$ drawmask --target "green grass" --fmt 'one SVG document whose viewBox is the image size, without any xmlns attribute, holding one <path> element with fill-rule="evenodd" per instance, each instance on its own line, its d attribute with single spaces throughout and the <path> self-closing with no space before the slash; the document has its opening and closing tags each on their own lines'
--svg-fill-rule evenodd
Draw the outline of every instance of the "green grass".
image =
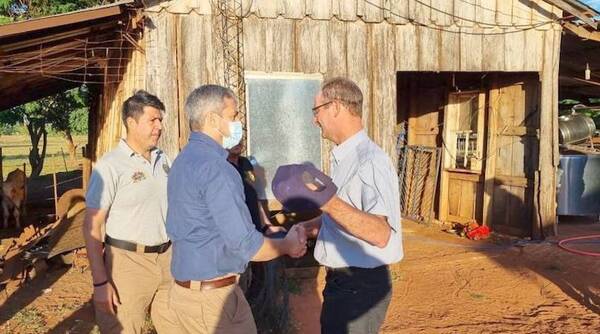
<svg viewBox="0 0 600 334">
<path fill-rule="evenodd" d="M 87 135 L 74 136 L 74 143 L 78 145 L 76 157 L 76 161 L 71 161 L 69 155 L 65 139 L 59 135 L 49 135 L 43 169 L 41 175 L 59 172 L 71 171 L 79 168 L 81 156 L 81 147 L 87 143 Z M 28 157 L 31 144 L 29 136 L 25 135 L 0 135 L 0 146 L 2 150 L 3 159 L 2 164 L 2 169 L 4 178 L 11 171 L 17 168 L 23 169 L 23 163 L 26 163 L 27 175 L 29 175 L 31 168 Z"/>
</svg>

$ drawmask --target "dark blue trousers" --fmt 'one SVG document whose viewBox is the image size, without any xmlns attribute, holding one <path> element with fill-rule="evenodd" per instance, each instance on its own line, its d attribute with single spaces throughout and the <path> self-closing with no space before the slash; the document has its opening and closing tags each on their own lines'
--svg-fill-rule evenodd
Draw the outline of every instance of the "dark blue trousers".
<svg viewBox="0 0 600 334">
<path fill-rule="evenodd" d="M 321 325 L 321 333 L 326 334 L 348 333 L 373 334 L 377 333 L 383 322 L 391 299 L 392 291 L 389 267 L 385 265 L 371 269 L 352 267 L 333 269 L 327 268 L 326 284 L 323 294 L 324 300 L 320 319 Z"/>
</svg>

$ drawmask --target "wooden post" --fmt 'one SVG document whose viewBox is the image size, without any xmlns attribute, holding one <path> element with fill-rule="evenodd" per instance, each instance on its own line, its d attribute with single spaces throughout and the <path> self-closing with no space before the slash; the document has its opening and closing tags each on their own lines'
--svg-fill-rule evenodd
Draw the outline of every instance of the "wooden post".
<svg viewBox="0 0 600 334">
<path fill-rule="evenodd" d="M 54 173 L 56 173 L 59 169 L 60 168 L 58 158 L 58 152 L 55 153 L 54 167 L 53 170 L 54 168 Z"/>
<path fill-rule="evenodd" d="M 89 158 L 87 157 L 86 152 L 86 146 L 83 146 L 82 148 L 83 162 L 82 167 L 83 165 L 82 172 L 82 188 L 84 192 L 84 194 L 87 190 L 88 185 L 90 176 L 91 174 L 91 162 Z"/>
<path fill-rule="evenodd" d="M 62 146 L 61 149 L 61 154 L 63 162 L 65 168 L 65 172 L 68 172 L 68 169 L 64 153 Z"/>
<path fill-rule="evenodd" d="M 497 75 L 492 75 L 492 86 L 489 92 L 488 122 L 487 133 L 487 151 L 485 155 L 486 159 L 485 164 L 484 185 L 483 206 L 482 225 L 492 226 L 493 222 L 493 199 L 495 183 L 496 164 L 497 136 L 497 118 L 498 116 L 500 87 Z"/>
<path fill-rule="evenodd" d="M 3 176 L 3 160 L 2 147 L 0 147 L 0 183 L 2 183 L 4 179 Z"/>
<path fill-rule="evenodd" d="M 91 173 L 91 162 L 88 158 L 84 159 L 83 168 L 83 179 L 82 184 L 84 192 L 86 192 L 88 186 Z"/>
<path fill-rule="evenodd" d="M 55 214 L 55 219 L 59 219 L 57 211 L 58 209 L 58 198 L 57 183 L 56 172 L 53 172 L 53 184 L 54 196 Z"/>
</svg>

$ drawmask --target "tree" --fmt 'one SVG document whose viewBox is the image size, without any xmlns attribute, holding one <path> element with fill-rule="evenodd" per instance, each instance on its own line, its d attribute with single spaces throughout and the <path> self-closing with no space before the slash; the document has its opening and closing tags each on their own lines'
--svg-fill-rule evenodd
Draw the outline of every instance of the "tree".
<svg viewBox="0 0 600 334">
<path fill-rule="evenodd" d="M 54 103 L 52 108 L 48 112 L 46 118 L 55 130 L 61 132 L 67 142 L 67 146 L 71 160 L 75 160 L 77 145 L 75 145 L 72 136 L 74 132 L 79 134 L 84 128 L 87 133 L 87 118 L 88 110 L 87 105 L 88 93 L 86 85 L 79 88 L 57 94 L 51 97 Z M 85 127 L 81 124 L 85 122 Z"/>
<path fill-rule="evenodd" d="M 44 103 L 32 102 L 23 106 L 24 122 L 30 136 L 32 147 L 29 153 L 29 161 L 32 169 L 30 176 L 33 177 L 39 176 L 43 168 L 47 145 L 47 139 L 46 120 L 43 115 Z M 39 142 L 42 138 L 42 150 L 41 155 L 39 149 Z"/>
<path fill-rule="evenodd" d="M 3 118 L 10 119 L 14 119 L 14 117 L 21 117 L 30 137 L 32 147 L 29 153 L 29 161 L 32 169 L 31 174 L 32 177 L 39 176 L 43 168 L 47 145 L 48 125 L 52 126 L 53 129 L 63 134 L 67 142 L 67 146 L 71 159 L 75 159 L 75 155 L 77 146 L 74 143 L 72 135 L 74 131 L 72 125 L 76 126 L 75 133 L 79 133 L 82 129 L 86 130 L 81 123 L 87 123 L 87 119 L 82 115 L 87 115 L 87 88 L 83 85 L 82 87 L 66 91 L 15 107 L 1 113 L 5 114 Z"/>
<path fill-rule="evenodd" d="M 51 124 L 54 129 L 63 133 L 65 137 L 71 158 L 75 159 L 76 146 L 73 141 L 72 135 L 74 127 L 79 131 L 83 130 L 87 131 L 86 107 L 87 91 L 84 87 L 74 90 L 64 92 L 16 107 L 1 113 L 6 113 L 23 117 L 23 122 L 30 136 L 32 147 L 28 158 L 32 167 L 31 176 L 38 176 L 42 171 L 47 145 L 47 125 Z M 59 14 L 114 2 L 117 0 L 0 0 L 0 24 L 44 16 Z"/>
<path fill-rule="evenodd" d="M 0 0 L 0 24 L 7 23 L 11 21 L 17 21 L 44 16 L 59 14 L 109 3 L 116 1 L 114 0 Z"/>
<path fill-rule="evenodd" d="M 32 147 L 29 153 L 29 160 L 31 167 L 31 177 L 38 176 L 42 171 L 47 145 L 47 139 L 46 120 L 43 114 L 43 104 L 37 101 L 35 102 L 31 102 L 23 105 L 17 106 L 1 112 L 5 118 L 21 117 L 30 137 Z M 41 153 L 40 150 L 40 139 L 41 141 Z"/>
<path fill-rule="evenodd" d="M 22 117 L 20 114 L 8 111 L 3 111 L 5 112 L 0 112 L 0 135 L 11 135 L 15 133 L 16 129 L 15 130 L 16 125 L 22 122 Z"/>
</svg>

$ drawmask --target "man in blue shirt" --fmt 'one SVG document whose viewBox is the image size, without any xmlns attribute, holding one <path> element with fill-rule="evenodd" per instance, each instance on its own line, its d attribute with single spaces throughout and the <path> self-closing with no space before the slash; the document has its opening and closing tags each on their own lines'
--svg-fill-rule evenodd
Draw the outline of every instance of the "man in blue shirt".
<svg viewBox="0 0 600 334">
<path fill-rule="evenodd" d="M 303 227 L 292 228 L 284 239 L 266 239 L 255 229 L 245 201 L 242 181 L 237 171 L 227 160 L 227 150 L 238 144 L 242 136 L 241 122 L 237 121 L 237 102 L 232 90 L 216 85 L 205 85 L 194 90 L 187 98 L 185 110 L 192 132 L 188 142 L 174 162 L 169 174 L 168 193 L 167 233 L 173 245 L 172 272 L 175 282 L 170 294 L 170 308 L 176 312 L 181 325 L 187 333 L 256 333 L 256 328 L 250 308 L 237 282 L 240 273 L 244 271 L 249 261 L 267 261 L 286 254 L 295 257 L 301 257 L 306 251 L 306 239 Z"/>
</svg>

